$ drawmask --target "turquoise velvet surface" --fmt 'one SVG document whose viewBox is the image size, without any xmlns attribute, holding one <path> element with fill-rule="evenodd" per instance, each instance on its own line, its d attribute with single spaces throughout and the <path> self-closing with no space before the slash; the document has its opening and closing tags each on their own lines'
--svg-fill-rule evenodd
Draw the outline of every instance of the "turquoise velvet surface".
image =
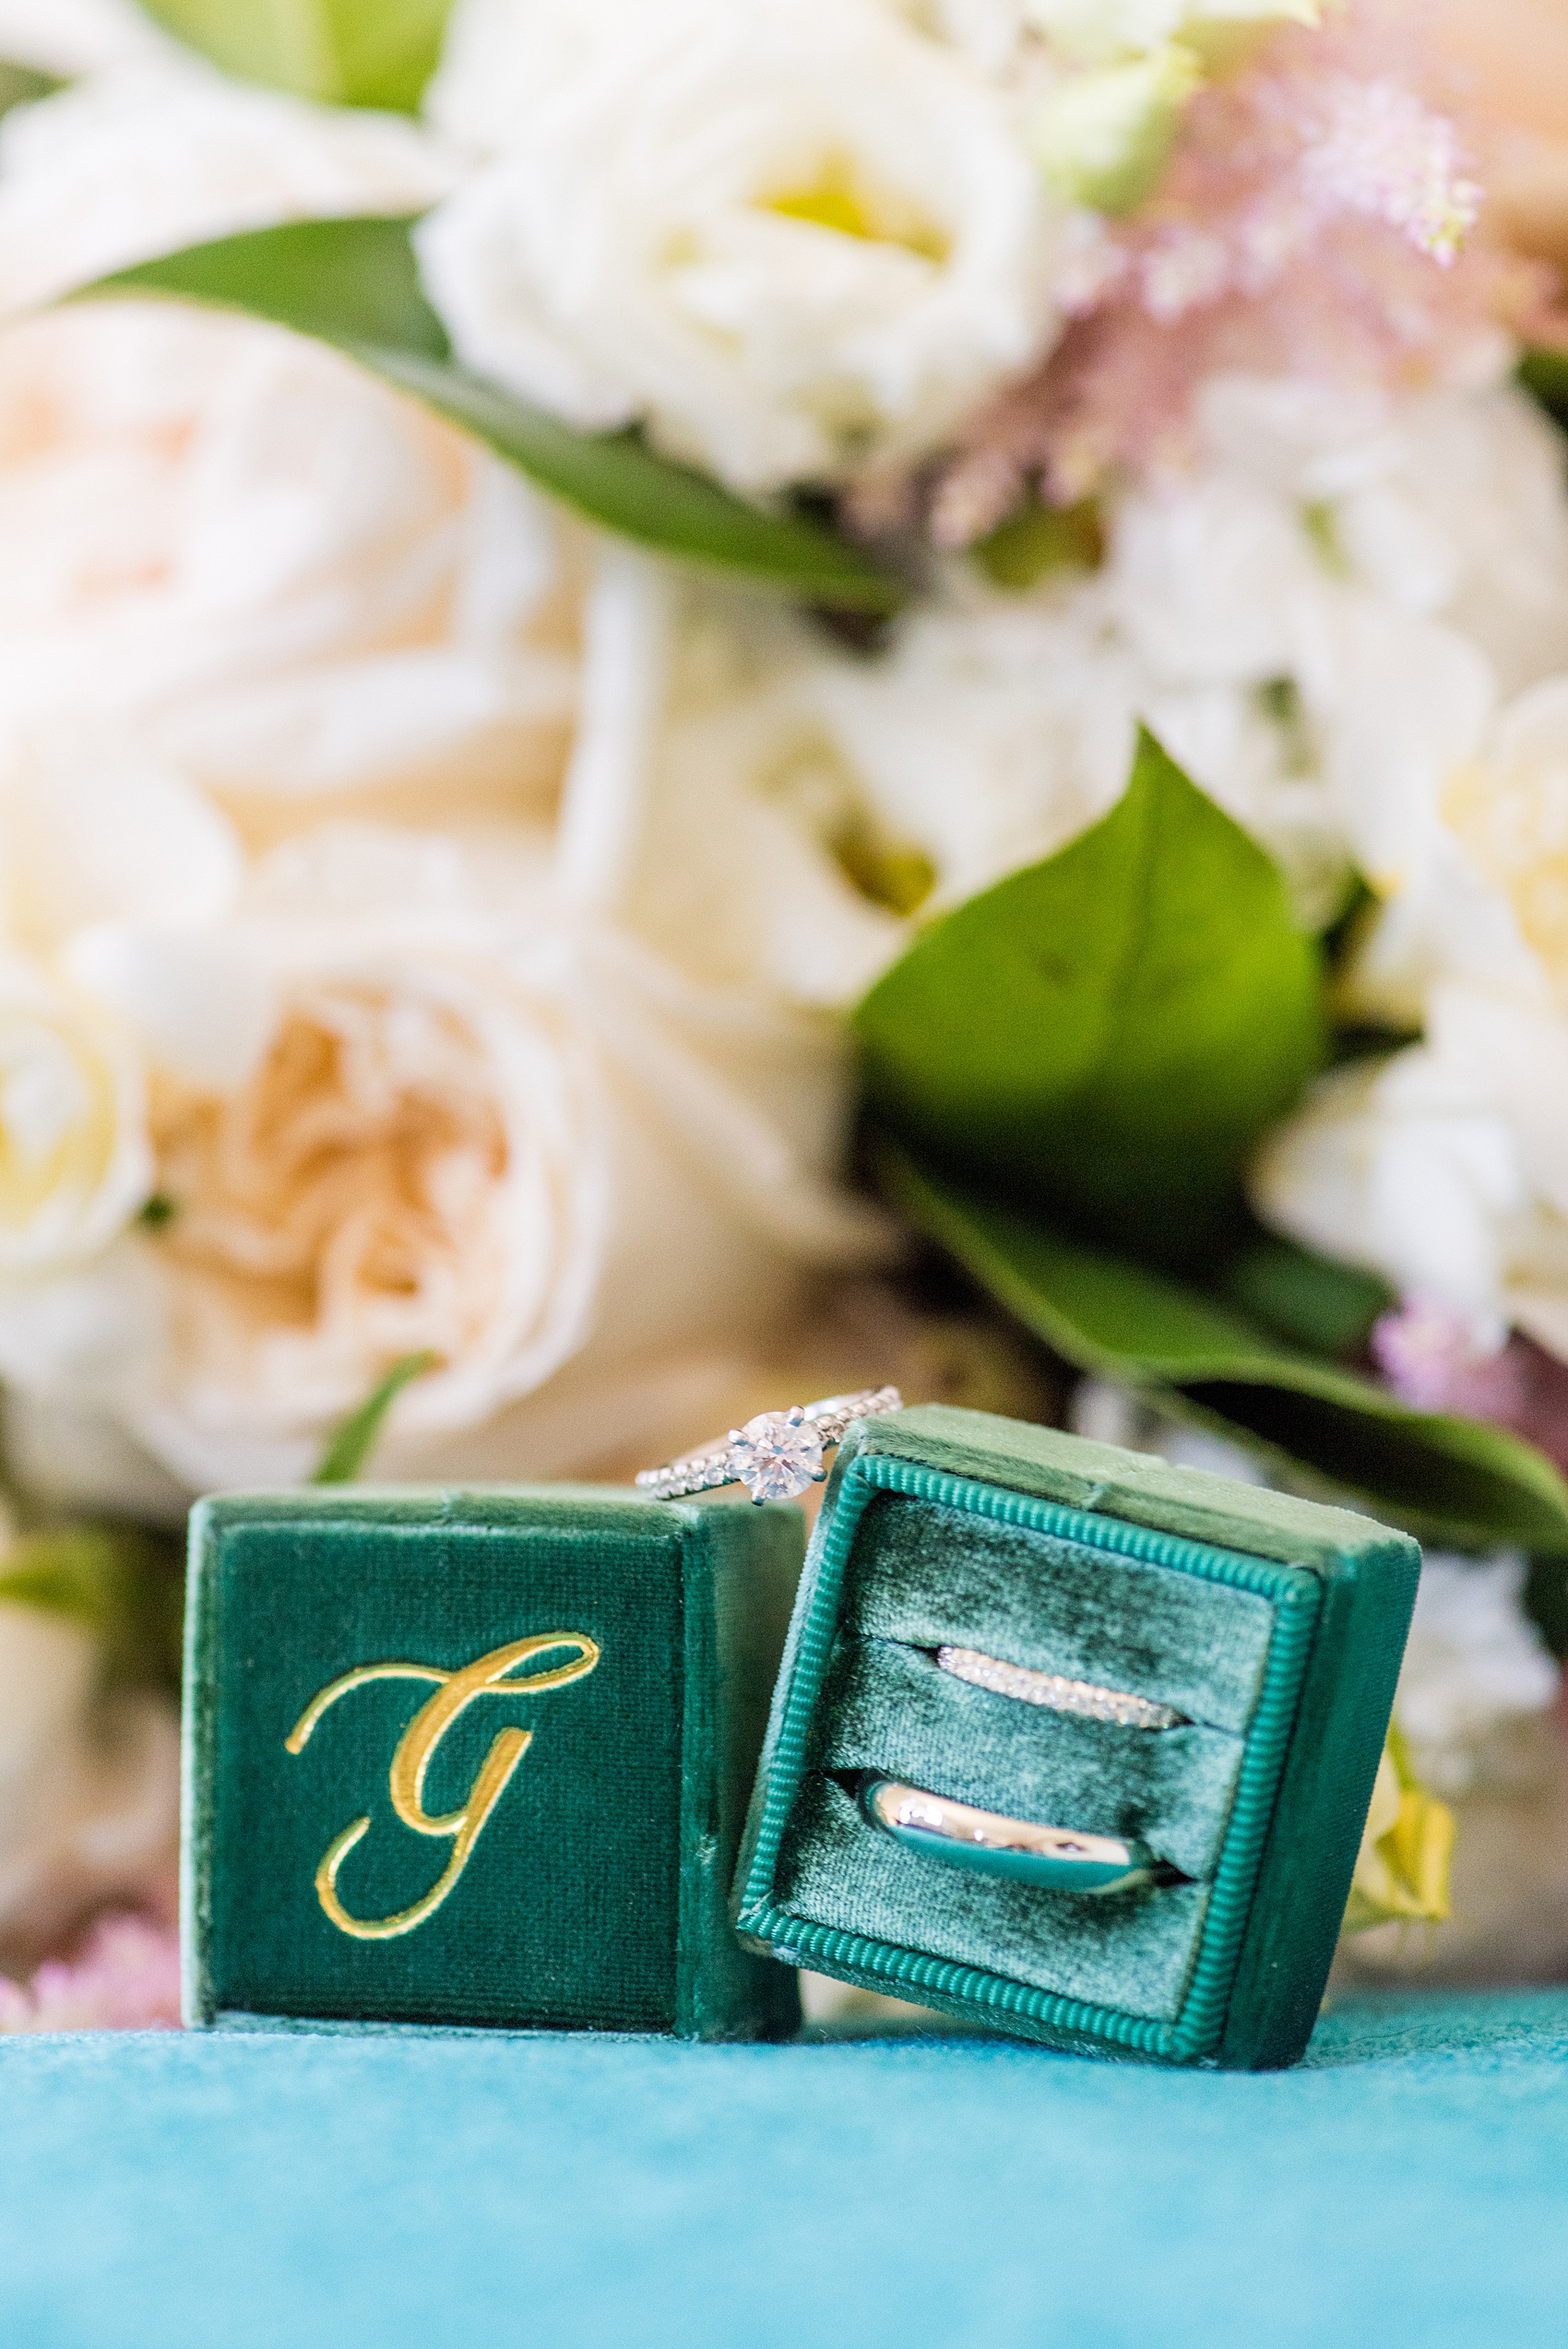
<svg viewBox="0 0 1568 2349">
<path fill-rule="evenodd" d="M 982 2036 L 781 2047 L 684 2047 L 665 2040 L 559 2035 L 59 2038 L 0 2042 L 0 2337 L 18 2349 L 427 2349 L 471 2342 L 557 2349 L 1512 2349 L 1561 2337 L 1568 2270 L 1568 1992 L 1370 2003 L 1325 2018 L 1300 2070 L 1255 2076 L 1111 2066 Z"/>
<path fill-rule="evenodd" d="M 1275 1622 L 1275 1607 L 1257 1594 L 919 1498 L 879 1492 L 863 1510 L 844 1584 L 840 1633 L 814 1717 L 811 1764 L 781 1843 L 777 1884 L 780 1907 L 804 1921 L 978 1967 L 1055 1994 L 1154 2021 L 1176 2021 L 1192 1975 Z M 999 1812 L 1061 1826 L 1139 1837 L 1194 1882 L 1092 1899 L 1046 1892 L 909 1854 L 872 1825 L 830 1773 L 867 1769 Z M 963 1683 L 938 1667 L 931 1652 L 944 1643 L 972 1646 L 1011 1662 L 1149 1696 L 1191 1716 L 1193 1728 L 1154 1732 L 1064 1715 Z"/>
</svg>

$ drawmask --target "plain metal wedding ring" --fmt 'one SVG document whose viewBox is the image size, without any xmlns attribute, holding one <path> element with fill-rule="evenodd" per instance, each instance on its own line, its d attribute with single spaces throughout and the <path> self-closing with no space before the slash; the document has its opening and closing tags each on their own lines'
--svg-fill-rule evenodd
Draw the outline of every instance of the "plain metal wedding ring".
<svg viewBox="0 0 1568 2349">
<path fill-rule="evenodd" d="M 854 1420 L 901 1410 L 900 1392 L 891 1385 L 830 1397 L 807 1406 L 760 1414 L 727 1436 L 688 1455 L 636 1475 L 636 1485 L 651 1498 L 668 1500 L 714 1489 L 737 1481 L 744 1485 L 754 1501 L 792 1499 L 826 1477 L 823 1450 L 837 1442 Z"/>
<path fill-rule="evenodd" d="M 1052 1891 L 1097 1896 L 1130 1889 L 1152 1881 L 1158 1864 L 1149 1847 L 1137 1840 L 1114 1838 L 1023 1821 L 983 1810 L 904 1784 L 871 1775 L 861 1787 L 860 1801 L 865 1818 L 909 1850 L 946 1864 L 965 1867 Z"/>
</svg>

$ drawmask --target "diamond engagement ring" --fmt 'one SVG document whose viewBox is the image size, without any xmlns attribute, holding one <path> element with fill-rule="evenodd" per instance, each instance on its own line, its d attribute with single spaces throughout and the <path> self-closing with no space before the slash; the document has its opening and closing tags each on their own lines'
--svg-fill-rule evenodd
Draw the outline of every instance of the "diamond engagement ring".
<svg viewBox="0 0 1568 2349">
<path fill-rule="evenodd" d="M 935 1653 L 939 1667 L 966 1682 L 1011 1699 L 1077 1716 L 1153 1731 L 1189 1726 L 1189 1718 L 1174 1708 L 1142 1696 L 1013 1664 L 966 1647 L 943 1645 Z"/>
<path fill-rule="evenodd" d="M 792 1499 L 826 1477 L 822 1456 L 826 1448 L 837 1443 L 854 1420 L 901 1410 L 903 1402 L 897 1387 L 887 1386 L 829 1397 L 808 1406 L 762 1413 L 728 1435 L 691 1454 L 636 1475 L 636 1484 L 651 1498 L 668 1500 L 711 1490 L 737 1481 L 745 1486 L 754 1502 Z"/>
<path fill-rule="evenodd" d="M 909 1785 L 872 1775 L 862 1785 L 859 1802 L 867 1820 L 906 1848 L 925 1857 L 1007 1878 L 1042 1889 L 1091 1895 L 1111 1893 L 1171 1878 L 1146 1845 L 1134 1839 L 1105 1836 L 1019 1820 L 983 1810 Z"/>
</svg>

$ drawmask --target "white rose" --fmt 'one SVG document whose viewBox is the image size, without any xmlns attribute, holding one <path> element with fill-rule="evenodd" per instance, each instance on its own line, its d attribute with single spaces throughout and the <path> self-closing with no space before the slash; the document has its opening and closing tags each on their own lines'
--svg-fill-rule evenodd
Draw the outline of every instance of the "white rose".
<svg viewBox="0 0 1568 2349">
<path fill-rule="evenodd" d="M 672 1348 L 778 1314 L 798 1295 L 805 1266 L 852 1260 L 881 1244 L 877 1222 L 830 1188 L 849 1103 L 845 1046 L 830 1030 L 696 989 L 599 923 L 565 914 L 522 839 L 453 840 L 352 826 L 298 840 L 270 860 L 221 931 L 101 932 L 95 979 L 129 1025 L 152 1002 L 170 1055 L 180 1013 L 204 1037 L 212 1018 L 204 954 L 223 985 L 237 948 L 266 970 L 278 1009 L 254 1071 L 225 1088 L 163 1078 L 153 1106 L 156 1182 L 171 1218 L 105 1257 L 99 1276 L 9 1294 L 0 1304 L 0 1367 L 25 1394 L 111 1423 L 189 1487 L 296 1477 L 309 1470 L 330 1427 L 402 1356 L 433 1349 L 441 1366 L 406 1393 L 384 1462 L 390 1473 L 449 1464 L 453 1441 L 491 1428 L 514 1474 L 537 1465 L 528 1419 L 504 1416 L 570 1366 L 583 1453 L 614 1441 L 593 1396 Z"/>
<path fill-rule="evenodd" d="M 434 797 L 438 821 L 482 794 L 552 796 L 560 777 L 575 696 L 577 541 L 519 479 L 443 424 L 322 349 L 266 327 L 154 304 L 104 304 L 36 320 L 0 336 L 0 544 L 25 551 L 0 565 L 0 763 L 62 710 L 126 727 L 228 802 L 255 837 L 273 836 L 326 793 L 381 794 L 378 807 L 400 814 Z"/>
<path fill-rule="evenodd" d="M 1051 277 L 1058 222 L 1007 101 L 954 49 L 928 39 L 876 0 L 675 0 L 564 14 L 559 2 L 522 16 L 488 7 L 454 27 L 452 62 L 433 85 L 430 108 L 441 129 L 492 158 L 423 224 L 418 239 L 426 285 L 468 363 L 586 430 L 604 432 L 644 419 L 659 445 L 751 492 L 912 460 L 936 446 L 989 389 L 1038 359 L 1052 334 Z"/>
<path fill-rule="evenodd" d="M 34 306 L 134 262 L 245 230 L 294 219 L 422 210 L 450 188 L 453 170 L 428 136 L 402 118 L 324 106 L 230 80 L 182 52 L 88 78 L 37 104 L 13 109 L 0 124 L 0 312 Z"/>
</svg>

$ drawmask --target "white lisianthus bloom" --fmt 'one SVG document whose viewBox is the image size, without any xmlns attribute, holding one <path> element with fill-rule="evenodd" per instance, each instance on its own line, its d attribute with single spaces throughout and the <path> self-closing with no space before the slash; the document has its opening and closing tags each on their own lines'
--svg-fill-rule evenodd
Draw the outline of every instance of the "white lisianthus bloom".
<svg viewBox="0 0 1568 2349">
<path fill-rule="evenodd" d="M 452 430 L 318 347 L 267 328 L 163 305 L 105 303 L 36 319 L 0 338 L 0 763 L 62 710 L 126 727 L 233 808 L 260 839 L 317 813 L 322 794 L 379 795 L 386 813 L 459 813 L 474 794 L 553 793 L 568 740 L 576 691 L 576 538 L 523 482 Z"/>
<path fill-rule="evenodd" d="M 467 363 L 586 431 L 608 431 L 642 420 L 660 446 L 747 492 L 846 477 L 873 464 L 904 465 L 935 447 L 991 388 L 1038 361 L 1053 334 L 1052 274 L 1060 227 L 1010 102 L 952 45 L 930 39 L 880 0 L 658 0 L 656 5 L 501 6 L 484 0 L 458 19 L 428 102 L 437 127 L 481 157 L 480 168 L 417 233 L 425 284 Z"/>
<path fill-rule="evenodd" d="M 565 912 L 525 839 L 487 833 L 474 841 L 345 826 L 289 843 L 262 866 L 228 921 L 213 931 L 99 927 L 86 973 L 154 1061 L 153 1173 L 162 1217 L 76 1277 L 0 1295 L 0 1365 L 33 1415 L 26 1450 L 40 1455 L 39 1414 L 57 1409 L 75 1439 L 92 1419 L 192 1489 L 308 1474 L 330 1429 L 398 1358 L 430 1350 L 439 1365 L 404 1395 L 383 1463 L 392 1474 L 450 1468 L 456 1442 L 472 1474 L 481 1437 L 492 1472 L 557 1471 L 557 1456 L 541 1452 L 525 1405 L 570 1370 L 579 1461 L 614 1444 L 603 1394 L 682 1347 L 767 1321 L 795 1301 L 807 1267 L 859 1260 L 881 1247 L 880 1224 L 832 1188 L 849 1104 L 845 1045 L 826 1027 L 696 988 L 609 929 Z M 258 1055 L 237 956 L 265 979 L 272 1009 Z M 214 1003 L 237 1003 L 231 1066 L 219 1083 Z"/>
<path fill-rule="evenodd" d="M 1272 1140 L 1254 1169 L 1254 1194 L 1268 1217 L 1326 1251 L 1372 1266 L 1417 1298 L 1433 1299 L 1464 1316 L 1483 1346 L 1516 1325 L 1561 1358 L 1568 1358 L 1568 929 L 1562 812 L 1568 793 L 1568 679 L 1551 680 L 1521 695 L 1488 729 L 1456 733 L 1426 802 L 1411 798 L 1405 868 L 1348 972 L 1346 1007 L 1369 1017 L 1420 1022 L 1427 1039 L 1380 1069 L 1330 1077 Z"/>
<path fill-rule="evenodd" d="M 62 77 L 98 71 L 113 66 L 168 56 L 172 47 L 136 0 L 0 0 L 0 56 Z"/>
<path fill-rule="evenodd" d="M 1484 1762 L 1484 1748 L 1499 1730 L 1545 1712 L 1557 1696 L 1562 1675 L 1522 1605 L 1526 1560 L 1513 1551 L 1475 1559 L 1428 1552 L 1424 1560 L 1410 1632 L 1400 1674 L 1395 1717 L 1412 1748 L 1418 1775 L 1442 1796 L 1464 1793 Z"/>
<path fill-rule="evenodd" d="M 1111 528 L 1107 588 L 1130 645 L 1168 687 L 1247 689 L 1285 726 L 1290 763 L 1317 796 L 1319 822 L 1382 893 L 1402 889 L 1430 867 L 1436 807 L 1448 774 L 1480 750 L 1499 695 L 1551 675 L 1568 657 L 1568 504 L 1562 495 L 1562 438 L 1519 393 L 1490 382 L 1440 389 L 1400 402 L 1249 377 L 1215 377 L 1199 397 L 1205 456 L 1191 474 L 1136 492 L 1120 505 Z"/>
<path fill-rule="evenodd" d="M 1484 1094 L 1431 1047 L 1412 1047 L 1383 1063 L 1358 1063 L 1320 1080 L 1301 1109 L 1270 1137 L 1253 1163 L 1251 1180 L 1253 1202 L 1265 1221 L 1328 1255 L 1380 1273 L 1408 1293 L 1440 1301 L 1463 1317 L 1481 1348 L 1500 1346 L 1508 1327 L 1513 1243 L 1522 1242 L 1528 1228 L 1529 1195 L 1515 1137 Z"/>
<path fill-rule="evenodd" d="M 426 133 L 399 117 L 325 106 L 232 81 L 171 45 L 166 53 L 89 77 L 33 105 L 14 108 L 0 124 L 0 313 L 35 306 L 132 263 L 248 229 L 334 214 L 418 212 L 452 185 L 453 169 Z"/>
<path fill-rule="evenodd" d="M 637 694 L 640 781 L 615 804 L 641 803 L 624 909 L 658 948 L 717 984 L 762 986 L 790 1002 L 848 1009 L 913 941 L 921 925 L 1061 848 L 1112 808 L 1130 774 L 1139 719 L 1146 720 L 1199 786 L 1283 862 L 1304 919 L 1326 918 L 1342 895 L 1346 853 L 1319 785 L 1294 769 L 1288 735 L 1250 692 L 1229 685 L 1170 686 L 1129 647 L 1100 581 L 1088 577 L 1012 597 L 981 589 L 955 570 L 945 593 L 898 625 L 886 653 L 872 660 L 842 655 L 766 603 L 671 584 L 658 642 L 642 647 L 655 679 Z M 584 682 L 588 730 L 608 671 L 623 680 L 636 659 L 620 641 L 591 644 Z"/>
</svg>

